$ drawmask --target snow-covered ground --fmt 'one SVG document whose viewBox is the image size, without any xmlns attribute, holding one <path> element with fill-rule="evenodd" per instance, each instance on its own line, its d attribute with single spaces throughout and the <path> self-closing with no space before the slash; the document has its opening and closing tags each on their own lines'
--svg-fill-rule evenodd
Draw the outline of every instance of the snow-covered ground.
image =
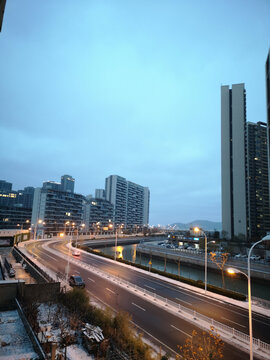
<svg viewBox="0 0 270 360">
<path fill-rule="evenodd" d="M 39 358 L 34 350 L 31 342 L 26 332 L 17 310 L 10 311 L 6 311 L 0 312 L 0 360 L 18 360 L 25 359 L 23 360 L 37 359 Z"/>
<path fill-rule="evenodd" d="M 68 322 L 67 319 L 68 314 L 63 306 L 56 304 L 52 304 L 44 303 L 39 305 L 38 312 L 38 320 L 42 331 L 45 337 L 47 337 L 50 341 L 55 342 L 59 342 L 60 338 L 60 330 L 59 326 L 55 326 L 54 324 L 56 320 L 57 315 L 61 314 L 61 320 L 63 325 L 66 326 Z M 72 345 L 67 347 L 67 356 L 68 360 L 94 360 L 94 357 L 90 355 L 83 347 L 80 343 Z M 40 340 L 44 338 L 41 333 L 38 336 Z M 59 350 L 56 352 L 59 353 Z M 80 340 L 80 338 L 77 339 Z"/>
</svg>

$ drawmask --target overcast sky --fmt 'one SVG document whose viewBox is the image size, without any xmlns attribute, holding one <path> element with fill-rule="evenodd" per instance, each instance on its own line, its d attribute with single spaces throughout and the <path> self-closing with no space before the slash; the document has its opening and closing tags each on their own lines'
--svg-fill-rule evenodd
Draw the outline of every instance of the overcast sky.
<svg viewBox="0 0 270 360">
<path fill-rule="evenodd" d="M 12 182 L 15 190 L 28 186 L 40 187 L 45 180 L 59 181 L 62 174 L 71 174 L 75 179 L 75 191 L 85 195 L 94 193 L 95 188 L 103 188 L 107 175 L 116 174 L 136 183 L 150 188 L 150 224 L 166 224 L 176 222 L 187 222 L 197 219 L 221 221 L 220 108 L 220 86 L 245 82 L 247 92 L 247 121 L 266 121 L 265 63 L 270 43 L 270 0 L 264 0 L 45 0 L 7 0 L 0 43 L 0 178 Z"/>
</svg>

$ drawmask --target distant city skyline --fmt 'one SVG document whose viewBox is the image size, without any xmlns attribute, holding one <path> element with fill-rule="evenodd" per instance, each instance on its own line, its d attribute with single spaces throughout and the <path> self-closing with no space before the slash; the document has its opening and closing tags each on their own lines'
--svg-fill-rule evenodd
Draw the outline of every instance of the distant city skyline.
<svg viewBox="0 0 270 360">
<path fill-rule="evenodd" d="M 247 94 L 247 121 L 266 122 L 265 64 L 269 48 L 270 31 L 269 22 L 270 2 L 266 0 L 252 1 L 174 1 L 147 1 L 125 2 L 121 0 L 67 3 L 63 1 L 51 2 L 30 1 L 7 1 L 0 37 L 0 60 L 1 76 L 0 87 L 1 107 L 0 136 L 0 155 L 1 179 L 11 182 L 15 190 L 30 186 L 38 187 L 44 180 L 56 181 L 64 174 L 70 174 L 75 180 L 75 192 L 83 195 L 94 194 L 96 189 L 105 188 L 105 178 L 113 173 L 149 188 L 151 193 L 149 224 L 166 224 L 203 219 L 221 222 L 220 85 L 226 84 L 244 83 Z"/>
</svg>

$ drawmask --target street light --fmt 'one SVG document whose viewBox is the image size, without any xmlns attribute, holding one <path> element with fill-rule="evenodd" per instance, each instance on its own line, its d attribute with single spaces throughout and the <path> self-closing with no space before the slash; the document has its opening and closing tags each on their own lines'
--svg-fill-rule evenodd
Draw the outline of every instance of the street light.
<svg viewBox="0 0 270 360">
<path fill-rule="evenodd" d="M 210 243 L 215 243 L 215 241 L 214 240 L 207 242 L 207 238 L 206 234 L 203 230 L 198 227 L 195 227 L 193 230 L 198 233 L 200 232 L 204 235 L 205 243 L 205 294 L 207 291 L 207 259 L 208 261 L 207 252 L 207 245 Z"/>
<path fill-rule="evenodd" d="M 251 293 L 251 278 L 250 259 L 251 253 L 254 247 L 258 244 L 264 241 L 269 241 L 270 239 L 270 235 L 265 236 L 265 237 L 253 244 L 249 250 L 248 257 L 248 275 L 243 272 L 237 269 L 231 268 L 227 269 L 228 274 L 240 273 L 246 276 L 248 280 L 248 293 L 249 311 L 249 326 L 250 346 L 250 360 L 253 360 L 253 338 L 252 319 L 252 312 Z"/>
<path fill-rule="evenodd" d="M 122 224 L 117 227 L 119 228 L 116 227 L 115 236 L 115 253 L 114 260 L 116 260 L 117 250 L 117 232 L 118 228 L 121 229 L 124 225 L 125 224 Z"/>
<path fill-rule="evenodd" d="M 36 222 L 34 230 L 34 240 L 36 240 L 37 233 L 37 229 L 39 223 L 40 224 L 44 221 L 40 219 L 39 218 Z"/>
<path fill-rule="evenodd" d="M 232 275 L 239 273 L 244 275 L 248 280 L 248 296 L 249 314 L 249 328 L 250 346 L 250 360 L 253 360 L 253 342 L 252 323 L 252 310 L 251 289 L 250 274 L 247 275 L 246 273 L 238 269 L 234 268 L 229 268 L 228 267 L 227 272 Z M 252 250 L 252 249 L 253 248 L 249 249 Z M 259 242 L 261 242 L 260 240 Z"/>
<path fill-rule="evenodd" d="M 260 240 L 253 244 L 249 250 L 248 257 L 248 295 L 250 304 L 249 309 L 249 319 L 250 337 L 250 360 L 253 360 L 253 349 L 252 347 L 253 343 L 252 322 L 251 301 L 251 278 L 250 259 L 251 253 L 254 247 L 258 244 L 264 241 L 269 241 L 270 239 L 270 235 L 267 235 Z"/>
<path fill-rule="evenodd" d="M 64 225 L 64 235 L 66 235 L 66 225 L 69 225 L 70 223 L 70 221 L 66 221 Z"/>
<path fill-rule="evenodd" d="M 84 228 L 85 226 L 85 224 L 80 224 L 82 225 L 77 226 L 77 230 L 76 245 L 76 249 L 77 247 L 78 240 L 79 234 L 79 229 L 80 227 Z"/>
</svg>

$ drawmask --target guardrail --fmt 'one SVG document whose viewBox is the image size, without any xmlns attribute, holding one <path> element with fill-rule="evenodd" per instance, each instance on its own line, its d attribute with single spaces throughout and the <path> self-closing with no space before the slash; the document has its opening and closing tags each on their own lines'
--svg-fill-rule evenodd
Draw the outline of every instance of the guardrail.
<svg viewBox="0 0 270 360">
<path fill-rule="evenodd" d="M 229 337 L 230 341 L 236 343 L 239 347 L 239 341 L 244 343 L 249 347 L 249 335 L 217 321 L 202 314 L 194 310 L 188 308 L 178 303 L 176 303 L 155 293 L 140 287 L 120 278 L 114 276 L 94 267 L 94 266 L 84 263 L 67 255 L 61 254 L 63 258 L 79 266 L 89 270 L 102 277 L 117 283 L 125 288 L 133 289 L 135 292 L 140 293 L 144 296 L 149 296 L 154 302 L 160 301 L 163 306 L 187 320 L 185 316 L 188 316 L 188 320 L 192 321 L 197 326 L 208 330 L 213 328 L 222 336 L 222 332 L 227 339 Z M 270 357 L 270 344 L 264 342 L 259 339 L 253 338 L 254 352 L 263 355 L 267 355 L 268 360 Z M 45 244 L 46 250 L 52 253 L 56 251 L 51 249 Z"/>
<path fill-rule="evenodd" d="M 22 261 L 22 259 L 24 263 L 27 264 L 29 268 L 33 270 L 33 275 L 35 275 L 40 281 L 45 282 L 54 282 L 54 280 L 44 271 L 37 266 L 32 260 L 25 256 L 25 254 L 18 248 L 14 246 L 12 251 L 13 255 L 17 261 Z"/>
</svg>

